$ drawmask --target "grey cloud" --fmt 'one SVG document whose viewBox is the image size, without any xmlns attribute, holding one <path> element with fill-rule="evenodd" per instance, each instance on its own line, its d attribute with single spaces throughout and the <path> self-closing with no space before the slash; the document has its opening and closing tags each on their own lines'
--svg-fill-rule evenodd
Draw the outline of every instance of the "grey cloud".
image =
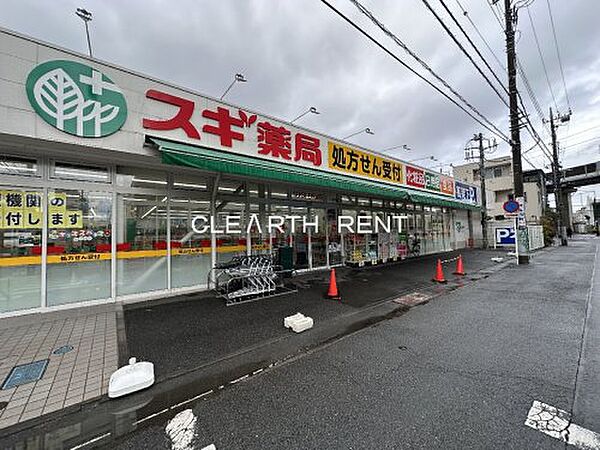
<svg viewBox="0 0 600 450">
<path fill-rule="evenodd" d="M 358 135 L 354 141 L 375 150 L 406 143 L 414 149 L 410 158 L 432 153 L 445 162 L 462 163 L 464 142 L 475 133 L 482 131 L 480 126 L 352 29 L 317 0 L 302 0 L 136 1 L 98 0 L 50 2 L 39 0 L 4 1 L 0 25 L 85 53 L 83 25 L 73 12 L 80 5 L 93 12 L 92 36 L 96 57 L 218 97 L 237 71 L 243 71 L 250 81 L 235 88 L 227 98 L 232 102 L 289 120 L 310 106 L 316 106 L 323 114 L 304 117 L 299 124 L 336 136 L 343 136 L 368 125 L 376 131 L 376 136 Z M 363 0 L 368 7 L 508 135 L 507 110 L 451 41 L 419 0 Z M 600 11 L 600 4 L 593 0 L 552 1 L 574 116 L 568 132 L 573 133 L 593 125 L 597 117 L 599 78 L 593 64 L 598 64 L 597 55 L 600 39 L 596 21 Z M 518 54 L 546 115 L 551 101 L 525 10 L 520 12 Z M 559 106 L 565 112 L 566 106 L 547 13 L 545 0 L 536 0 L 531 8 Z M 504 63 L 504 37 L 485 0 L 461 0 L 500 59 Z M 406 55 L 360 14 L 348 1 L 334 0 L 334 4 L 358 22 L 404 60 L 409 61 Z M 564 161 L 567 166 L 598 158 L 594 143 L 574 151 L 565 150 Z M 506 76 L 453 3 L 449 4 L 503 81 Z M 541 132 L 542 125 L 527 99 L 532 120 Z M 531 152 L 532 159 L 540 168 L 544 161 L 537 152 Z M 531 139 L 523 135 L 524 149 L 531 145 Z M 505 143 L 498 150 L 499 154 L 508 153 L 509 149 Z"/>
</svg>

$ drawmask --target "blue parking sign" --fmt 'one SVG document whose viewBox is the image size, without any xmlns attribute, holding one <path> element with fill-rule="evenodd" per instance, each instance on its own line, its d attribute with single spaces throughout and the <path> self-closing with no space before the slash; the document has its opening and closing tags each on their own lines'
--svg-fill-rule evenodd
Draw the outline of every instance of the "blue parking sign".
<svg viewBox="0 0 600 450">
<path fill-rule="evenodd" d="M 515 245 L 516 240 L 515 237 L 515 232 L 514 227 L 499 227 L 495 229 L 495 239 L 496 245 Z"/>
</svg>

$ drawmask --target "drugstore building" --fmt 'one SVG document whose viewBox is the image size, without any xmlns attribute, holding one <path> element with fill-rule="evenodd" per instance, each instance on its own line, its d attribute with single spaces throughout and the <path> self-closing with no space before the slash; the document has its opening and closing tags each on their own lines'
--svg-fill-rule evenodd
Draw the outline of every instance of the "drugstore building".
<svg viewBox="0 0 600 450">
<path fill-rule="evenodd" d="M 295 125 L 60 48 L 0 28 L 0 315 L 11 315 L 25 311 L 113 301 L 131 301 L 207 289 L 210 268 L 241 254 L 271 254 L 289 269 L 312 270 L 346 264 L 376 264 L 473 245 L 480 238 L 479 193 L 475 186 Z M 283 233 L 254 229 L 242 235 L 195 234 L 191 219 L 198 214 L 213 215 L 220 221 L 227 215 L 240 215 L 243 222 L 254 213 L 263 221 L 269 215 L 295 215 L 320 218 L 319 232 L 285 229 Z M 406 229 L 368 235 L 357 235 L 337 232 L 338 215 L 406 215 Z"/>
</svg>

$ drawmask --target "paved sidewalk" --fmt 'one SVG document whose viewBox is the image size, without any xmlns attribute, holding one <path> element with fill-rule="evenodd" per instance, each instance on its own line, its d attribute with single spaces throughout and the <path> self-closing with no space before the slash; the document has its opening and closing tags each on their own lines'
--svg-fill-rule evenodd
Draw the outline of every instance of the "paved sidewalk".
<svg viewBox="0 0 600 450">
<path fill-rule="evenodd" d="M 107 393 L 109 376 L 117 368 L 118 355 L 115 304 L 111 304 L 40 314 L 32 314 L 10 318 L 0 319 L 0 383 L 4 383 L 14 366 L 48 359 L 48 364 L 40 380 L 14 387 L 0 390 L 0 429 L 73 405 L 91 400 Z M 74 347 L 63 355 L 52 353 L 63 346 Z"/>
</svg>

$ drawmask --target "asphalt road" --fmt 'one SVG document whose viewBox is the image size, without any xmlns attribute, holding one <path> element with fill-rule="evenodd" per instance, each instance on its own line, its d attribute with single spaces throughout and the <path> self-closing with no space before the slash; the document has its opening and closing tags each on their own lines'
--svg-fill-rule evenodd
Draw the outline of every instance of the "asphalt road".
<svg viewBox="0 0 600 450">
<path fill-rule="evenodd" d="M 203 448 L 213 443 L 217 449 L 334 449 L 415 448 L 538 449 L 565 448 L 564 443 L 523 424 L 535 399 L 574 414 L 573 422 L 600 432 L 598 382 L 599 364 L 594 345 L 600 336 L 600 292 L 590 288 L 592 281 L 598 239 L 579 239 L 568 246 L 539 254 L 526 268 L 510 267 L 488 278 L 438 298 L 403 315 L 362 330 L 270 370 L 261 373 L 145 423 L 143 427 L 110 446 L 121 448 Z"/>
<path fill-rule="evenodd" d="M 445 265 L 446 277 L 450 282 L 445 285 L 437 285 L 431 282 L 435 267 L 435 262 L 439 255 L 432 255 L 400 262 L 359 269 L 341 268 L 336 269 L 338 283 L 343 301 L 323 301 L 329 282 L 329 271 L 310 273 L 286 280 L 288 287 L 296 288 L 298 292 L 226 308 L 223 300 L 216 298 L 212 292 L 186 295 L 177 299 L 168 299 L 163 303 L 152 301 L 125 305 L 126 340 L 129 353 L 141 360 L 153 361 L 155 365 L 156 376 L 159 381 L 200 367 L 239 351 L 275 339 L 287 338 L 290 332 L 281 326 L 282 318 L 300 311 L 316 319 L 318 325 L 341 316 L 382 301 L 416 291 L 433 294 L 453 289 L 465 280 L 452 275 L 456 262 L 450 262 Z M 462 253 L 466 270 L 470 276 L 495 264 L 490 260 L 490 256 L 505 256 L 505 251 L 496 252 L 464 249 Z M 455 257 L 460 252 L 444 253 L 443 258 Z"/>
</svg>

